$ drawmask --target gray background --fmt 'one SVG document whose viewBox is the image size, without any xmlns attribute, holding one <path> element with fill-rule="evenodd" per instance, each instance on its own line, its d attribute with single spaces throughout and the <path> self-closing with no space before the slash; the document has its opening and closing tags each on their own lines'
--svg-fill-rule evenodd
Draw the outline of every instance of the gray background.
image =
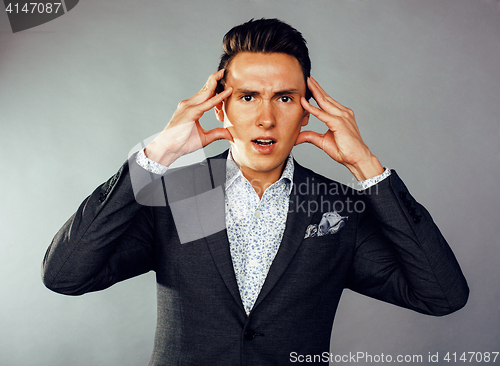
<svg viewBox="0 0 500 366">
<path fill-rule="evenodd" d="M 202 87 L 209 74 L 216 70 L 223 34 L 232 27 L 253 17 L 278 17 L 299 29 L 308 41 L 313 64 L 313 75 L 335 99 L 354 110 L 364 139 L 385 166 L 396 169 L 414 196 L 428 208 L 454 250 L 472 289 L 466 308 L 443 319 L 425 316 L 346 291 L 341 301 L 333 329 L 331 352 L 338 355 L 360 351 L 375 354 L 439 354 L 441 359 L 445 352 L 500 351 L 498 235 L 500 136 L 500 6 L 497 0 L 259 1 L 85 1 L 81 1 L 71 12 L 49 23 L 13 35 L 4 12 L 0 13 L 0 123 L 1 175 L 0 239 L 0 364 L 8 366 L 146 365 L 152 350 L 156 316 L 155 283 L 153 272 L 121 283 L 105 291 L 77 297 L 62 296 L 45 289 L 40 279 L 40 262 L 54 234 L 90 192 L 119 168 L 134 145 L 163 129 L 180 100 L 188 98 Z M 326 154 L 312 146 L 301 145 L 293 150 L 297 159 L 314 170 L 348 184 L 354 183 L 347 170 L 330 161 Z M 201 120 L 206 129 L 219 126 L 211 112 Z M 207 155 L 224 150 L 228 143 L 218 141 L 208 148 Z M 316 119 L 309 124 L 315 131 L 325 131 Z"/>
</svg>

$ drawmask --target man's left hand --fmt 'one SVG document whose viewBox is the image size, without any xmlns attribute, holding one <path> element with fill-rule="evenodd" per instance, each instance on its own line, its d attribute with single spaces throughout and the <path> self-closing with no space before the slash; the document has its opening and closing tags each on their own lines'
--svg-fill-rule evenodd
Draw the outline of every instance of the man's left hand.
<svg viewBox="0 0 500 366">
<path fill-rule="evenodd" d="M 301 103 L 304 109 L 309 112 L 327 125 L 328 131 L 322 134 L 312 131 L 304 131 L 299 134 L 295 144 L 307 142 L 311 143 L 323 150 L 333 159 L 348 168 L 358 181 L 362 181 L 374 177 L 383 173 L 384 169 L 376 157 L 372 154 L 367 146 L 362 139 L 352 110 L 343 106 L 328 95 L 321 87 L 318 82 L 311 77 L 308 77 L 308 86 L 319 107 L 319 108 L 313 106 L 302 96 Z"/>
</svg>

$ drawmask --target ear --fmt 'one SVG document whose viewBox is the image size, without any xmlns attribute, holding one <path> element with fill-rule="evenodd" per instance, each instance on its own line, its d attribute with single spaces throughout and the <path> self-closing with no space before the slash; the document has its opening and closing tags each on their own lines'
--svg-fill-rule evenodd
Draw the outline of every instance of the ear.
<svg viewBox="0 0 500 366">
<path fill-rule="evenodd" d="M 310 114 L 311 113 L 305 110 L 304 111 L 303 118 L 301 124 L 302 127 L 307 125 L 309 121 Z"/>
<path fill-rule="evenodd" d="M 221 102 L 214 107 L 214 108 L 217 120 L 221 122 L 224 122 L 224 117 L 223 102 Z"/>
</svg>

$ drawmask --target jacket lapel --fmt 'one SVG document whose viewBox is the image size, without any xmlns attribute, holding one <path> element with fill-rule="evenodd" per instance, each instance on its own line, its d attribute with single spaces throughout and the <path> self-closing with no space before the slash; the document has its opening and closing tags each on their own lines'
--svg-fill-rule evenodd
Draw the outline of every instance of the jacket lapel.
<svg viewBox="0 0 500 366">
<path fill-rule="evenodd" d="M 226 286 L 243 313 L 245 312 L 237 284 L 233 266 L 232 259 L 230 254 L 229 243 L 226 230 L 224 230 L 205 238 L 207 243 L 207 244 L 217 268 Z"/>
<path fill-rule="evenodd" d="M 269 293 L 281 277 L 285 271 L 296 252 L 304 237 L 305 232 L 312 219 L 312 215 L 308 214 L 308 204 L 316 200 L 317 194 L 311 190 L 311 175 L 294 160 L 294 177 L 293 188 L 290 196 L 289 211 L 287 217 L 286 225 L 282 240 L 279 249 L 271 266 L 259 295 L 254 305 L 254 310 L 259 304 Z"/>
<path fill-rule="evenodd" d="M 215 264 L 226 286 L 243 313 L 245 312 L 241 299 L 235 275 L 231 256 L 229 243 L 226 228 L 213 234 L 205 237 L 206 242 Z M 225 217 L 225 191 L 224 187 L 226 174 L 227 151 L 222 154 L 207 160 L 210 173 L 210 178 L 212 183 L 213 191 L 217 192 L 214 196 L 219 198 L 209 206 L 211 215 L 218 217 Z"/>
</svg>

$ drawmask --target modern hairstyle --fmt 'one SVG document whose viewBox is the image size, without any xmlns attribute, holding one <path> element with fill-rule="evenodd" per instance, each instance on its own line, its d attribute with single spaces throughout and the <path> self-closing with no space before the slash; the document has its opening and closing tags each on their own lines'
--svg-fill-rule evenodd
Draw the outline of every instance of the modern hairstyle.
<svg viewBox="0 0 500 366">
<path fill-rule="evenodd" d="M 311 93 L 307 86 L 307 79 L 310 75 L 311 63 L 306 42 L 301 33 L 289 25 L 277 19 L 264 19 L 252 20 L 234 27 L 226 33 L 223 39 L 223 53 L 221 56 L 218 70 L 226 69 L 234 57 L 240 52 L 273 53 L 283 53 L 295 57 L 298 61 L 301 67 L 306 83 L 306 99 L 310 99 Z M 225 75 L 218 83 L 216 90 L 217 93 L 223 92 L 225 85 Z"/>
</svg>

